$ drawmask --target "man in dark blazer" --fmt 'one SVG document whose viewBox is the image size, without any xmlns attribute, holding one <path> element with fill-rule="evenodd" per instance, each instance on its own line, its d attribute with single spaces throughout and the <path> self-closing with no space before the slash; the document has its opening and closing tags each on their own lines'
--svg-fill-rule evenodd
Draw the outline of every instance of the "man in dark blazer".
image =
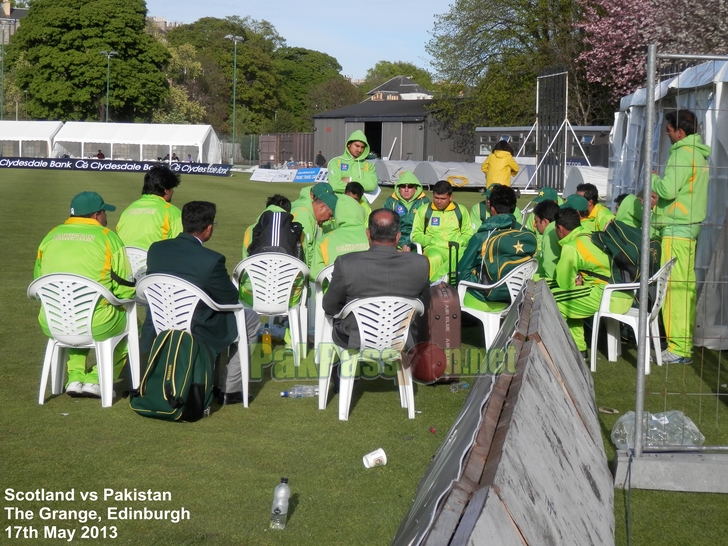
<svg viewBox="0 0 728 546">
<path fill-rule="evenodd" d="M 378 209 L 371 213 L 368 223 L 367 236 L 370 243 L 370 250 L 342 255 L 335 260 L 332 278 L 323 300 L 323 308 L 327 315 L 334 315 L 340 312 L 347 303 L 355 299 L 382 296 L 396 296 L 419 299 L 427 310 L 430 297 L 429 270 L 429 262 L 423 255 L 406 252 L 398 252 L 397 247 L 400 236 L 399 225 L 399 217 L 394 211 L 387 209 Z M 351 315 L 345 319 L 334 321 L 333 341 L 343 348 L 359 348 L 360 340 L 355 317 Z M 410 328 L 410 345 L 416 337 L 416 320 Z"/>
<path fill-rule="evenodd" d="M 149 249 L 147 259 L 147 274 L 169 274 L 185 280 L 200 288 L 219 304 L 238 304 L 238 292 L 233 285 L 226 269 L 224 255 L 202 246 L 211 238 L 215 223 L 216 205 L 210 202 L 194 201 L 184 205 L 182 212 L 183 232 L 175 238 L 153 243 Z M 200 302 L 194 314 L 192 324 L 192 333 L 195 338 L 209 346 L 217 356 L 227 349 L 238 337 L 236 321 L 233 312 L 216 312 Z M 226 370 L 222 396 L 224 404 L 242 401 L 240 392 L 242 388 L 240 362 L 235 346 Z M 253 310 L 245 310 L 245 316 L 248 339 L 255 343 L 260 323 L 258 315 Z M 142 350 L 151 348 L 151 341 L 142 339 Z"/>
</svg>

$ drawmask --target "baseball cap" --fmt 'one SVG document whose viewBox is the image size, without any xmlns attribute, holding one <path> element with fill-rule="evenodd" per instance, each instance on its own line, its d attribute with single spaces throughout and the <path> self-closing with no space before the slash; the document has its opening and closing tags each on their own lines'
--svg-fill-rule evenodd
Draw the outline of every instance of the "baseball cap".
<svg viewBox="0 0 728 546">
<path fill-rule="evenodd" d="M 493 183 L 489 185 L 488 185 L 485 192 L 484 193 L 485 197 L 488 198 L 490 197 L 490 194 L 493 188 L 502 184 L 498 183 Z"/>
<path fill-rule="evenodd" d="M 71 216 L 82 216 L 94 213 L 102 210 L 109 211 L 115 211 L 117 207 L 105 203 L 103 199 L 98 193 L 86 191 L 88 192 L 82 192 L 73 197 L 70 207 L 70 212 Z"/>
<path fill-rule="evenodd" d="M 580 195 L 576 194 L 569 195 L 561 207 L 562 209 L 567 207 L 572 208 L 578 211 L 586 212 L 588 209 L 588 203 L 587 199 Z"/>
<path fill-rule="evenodd" d="M 537 195 L 533 200 L 534 203 L 539 203 L 548 200 L 556 202 L 558 199 L 558 195 L 557 191 L 553 188 L 547 187 L 548 188 L 543 188 L 539 191 Z"/>
<path fill-rule="evenodd" d="M 330 184 L 324 183 L 318 183 L 313 186 L 311 190 L 313 197 L 320 200 L 330 208 L 333 214 L 337 202 L 337 198 Z"/>
</svg>

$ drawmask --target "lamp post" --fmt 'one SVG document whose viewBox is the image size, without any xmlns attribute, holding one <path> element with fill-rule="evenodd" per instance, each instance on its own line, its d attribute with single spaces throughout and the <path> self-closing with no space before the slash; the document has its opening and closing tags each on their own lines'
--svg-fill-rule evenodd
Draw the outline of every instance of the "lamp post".
<svg viewBox="0 0 728 546">
<path fill-rule="evenodd" d="M 105 118 L 105 122 L 108 122 L 109 114 L 109 93 L 110 71 L 110 58 L 119 54 L 115 51 L 104 51 L 100 51 L 100 54 L 107 56 L 107 67 L 106 90 L 106 101 Z"/>
<path fill-rule="evenodd" d="M 226 35 L 225 38 L 234 41 L 234 58 L 233 81 L 233 114 L 232 137 L 232 149 L 230 161 L 230 165 L 234 165 L 235 140 L 236 136 L 236 91 L 237 69 L 237 43 L 244 41 L 244 37 L 233 35 Z"/>
<path fill-rule="evenodd" d="M 0 31 L 1 29 L 0 38 L 0 120 L 4 120 L 4 110 L 5 106 L 4 99 L 4 71 L 5 49 L 6 36 L 5 29 L 6 25 L 9 26 L 15 23 L 7 20 L 0 20 Z"/>
</svg>

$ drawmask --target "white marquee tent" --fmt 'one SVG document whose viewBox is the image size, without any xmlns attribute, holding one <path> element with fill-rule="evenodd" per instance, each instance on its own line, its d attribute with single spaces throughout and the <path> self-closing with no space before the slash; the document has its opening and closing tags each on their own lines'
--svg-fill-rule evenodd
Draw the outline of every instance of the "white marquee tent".
<svg viewBox="0 0 728 546">
<path fill-rule="evenodd" d="M 0 157 L 49 157 L 53 148 L 53 139 L 64 124 L 59 121 L 0 121 Z"/>
<path fill-rule="evenodd" d="M 53 157 L 59 157 L 65 155 L 72 157 L 96 157 L 99 150 L 109 159 L 144 161 L 155 161 L 176 154 L 180 160 L 185 160 L 189 154 L 194 162 L 207 163 L 221 163 L 221 144 L 215 132 L 210 125 L 140 124 L 85 122 L 66 122 L 54 139 Z"/>
</svg>

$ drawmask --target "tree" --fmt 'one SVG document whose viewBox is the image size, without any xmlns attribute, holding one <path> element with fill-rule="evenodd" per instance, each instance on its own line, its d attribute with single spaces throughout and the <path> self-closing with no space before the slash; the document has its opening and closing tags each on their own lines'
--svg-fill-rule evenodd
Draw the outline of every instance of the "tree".
<svg viewBox="0 0 728 546">
<path fill-rule="evenodd" d="M 427 45 L 440 80 L 449 84 L 440 86 L 440 91 L 458 87 L 467 99 L 466 106 L 457 109 L 464 116 L 472 118 L 476 111 L 480 117 L 477 124 L 513 124 L 523 120 L 527 110 L 531 111 L 530 120 L 535 117 L 535 94 L 537 78 L 542 69 L 562 65 L 567 67 L 570 85 L 570 117 L 574 123 L 587 124 L 596 119 L 602 119 L 605 114 L 596 94 L 587 86 L 582 67 L 575 61 L 582 49 L 582 32 L 576 25 L 581 16 L 580 7 L 575 0 L 456 0 L 448 13 L 438 17 L 432 33 L 433 37 Z M 436 107 L 443 106 L 443 92 L 436 92 Z M 471 123 L 469 119 L 455 120 L 457 124 Z M 453 109 L 443 108 L 440 117 Z M 442 120 L 447 125 L 451 125 L 453 121 Z"/>
<path fill-rule="evenodd" d="M 323 112 L 340 108 L 360 102 L 363 98 L 361 90 L 342 77 L 338 76 L 316 86 L 309 92 L 308 99 L 309 108 L 312 114 Z"/>
<path fill-rule="evenodd" d="M 168 54 L 163 46 L 145 33 L 146 6 L 144 0 L 69 0 L 62 3 L 52 0 L 33 0 L 33 6 L 13 37 L 8 48 L 8 60 L 11 65 L 18 65 L 17 87 L 29 91 L 29 113 L 36 119 L 83 120 L 101 120 L 105 115 L 107 71 L 107 58 L 100 51 L 115 51 L 119 54 L 110 60 L 109 118 L 119 121 L 149 121 L 154 110 L 169 94 L 168 86 L 162 70 L 168 59 Z"/>
<path fill-rule="evenodd" d="M 190 99 L 185 89 L 174 84 L 170 84 L 170 95 L 161 108 L 155 111 L 152 116 L 152 122 L 157 123 L 180 124 L 199 124 L 203 122 L 206 116 L 206 110 L 198 103 Z"/>
<path fill-rule="evenodd" d="M 274 52 L 274 65 L 279 78 L 278 94 L 282 110 L 286 111 L 285 120 L 289 112 L 292 117 L 287 123 L 294 128 L 285 130 L 311 130 L 312 126 L 308 100 L 309 93 L 316 86 L 338 76 L 341 70 L 341 66 L 336 59 L 324 53 L 299 47 L 284 47 Z M 281 126 L 281 111 L 279 110 L 275 120 L 274 126 Z"/>
<path fill-rule="evenodd" d="M 427 90 L 433 90 L 432 75 L 427 71 L 408 62 L 398 61 L 396 62 L 378 61 L 374 67 L 368 70 L 364 82 L 360 85 L 364 91 L 368 92 L 389 80 L 397 76 L 405 76 L 421 86 Z"/>
<path fill-rule="evenodd" d="M 610 98 L 614 104 L 622 97 L 645 85 L 646 79 L 646 47 L 650 44 L 656 44 L 659 51 L 692 54 L 724 53 L 728 48 L 728 37 L 724 30 L 724 23 L 728 18 L 728 6 L 721 0 L 706 0 L 700 4 L 682 0 L 641 0 L 625 3 L 614 0 L 579 0 L 584 12 L 584 20 L 577 26 L 585 32 L 586 50 L 580 54 L 579 59 L 584 65 L 588 80 L 599 84 L 609 91 Z"/>
</svg>

